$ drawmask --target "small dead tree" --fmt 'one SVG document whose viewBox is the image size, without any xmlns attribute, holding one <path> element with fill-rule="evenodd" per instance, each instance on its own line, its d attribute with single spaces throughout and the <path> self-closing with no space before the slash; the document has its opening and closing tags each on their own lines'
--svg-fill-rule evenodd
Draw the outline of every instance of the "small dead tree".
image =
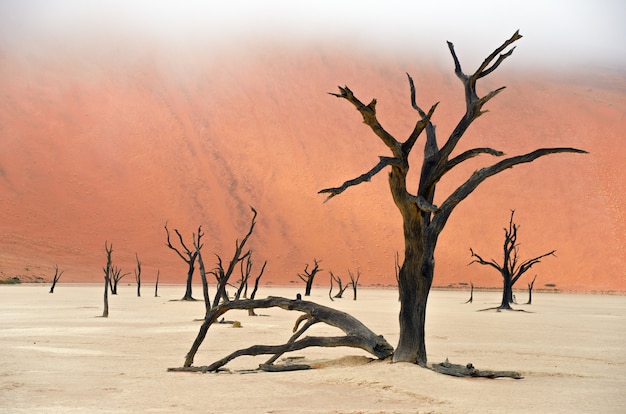
<svg viewBox="0 0 626 414">
<path fill-rule="evenodd" d="M 155 286 L 154 297 L 158 297 L 158 286 L 160 274 L 160 270 L 158 268 L 156 277 Z"/>
<path fill-rule="evenodd" d="M 192 295 L 192 282 L 195 269 L 195 263 L 197 256 L 197 251 L 190 250 L 185 243 L 181 234 L 177 229 L 173 229 L 178 237 L 181 249 L 173 246 L 170 240 L 170 233 L 166 223 L 164 227 L 166 232 L 167 240 L 167 246 L 172 250 L 187 264 L 188 268 L 186 283 L 186 289 L 185 294 L 181 300 L 195 301 Z M 203 235 L 199 225 L 197 233 L 192 234 L 192 245 L 201 245 L 200 239 Z"/>
<path fill-rule="evenodd" d="M 242 276 L 241 282 L 236 299 L 239 300 L 240 293 L 241 291 L 241 287 L 244 286 L 243 294 L 243 298 L 247 300 L 248 283 L 252 271 L 253 263 L 251 257 L 251 253 L 246 260 L 246 264 L 241 266 Z M 258 290 L 259 282 L 263 274 L 267 264 L 265 260 L 258 275 L 255 279 L 254 286 L 252 291 L 250 295 L 250 299 L 255 299 L 255 296 Z M 253 308 L 248 309 L 248 316 L 257 316 Z"/>
<path fill-rule="evenodd" d="M 528 282 L 528 300 L 526 304 L 532 304 L 532 290 L 534 286 L 535 281 L 537 277 L 537 275 L 535 275 L 533 279 L 529 284 Z"/>
<path fill-rule="evenodd" d="M 357 270 L 357 274 L 356 276 L 349 270 L 348 269 L 349 276 L 351 280 L 350 285 L 352 286 L 353 290 L 353 300 L 357 301 L 357 288 L 359 283 L 360 275 L 361 277 L 360 270 Z"/>
<path fill-rule="evenodd" d="M 373 98 L 368 105 L 359 100 L 349 87 L 339 87 L 339 92 L 330 94 L 351 104 L 359 113 L 363 121 L 390 151 L 390 155 L 378 157 L 378 162 L 368 171 L 338 186 L 324 189 L 318 192 L 327 195 L 326 201 L 342 193 L 349 188 L 371 180 L 373 176 L 389 168 L 388 184 L 394 202 L 401 214 L 405 247 L 403 261 L 398 275 L 400 302 L 399 322 L 400 332 L 398 343 L 393 358 L 393 362 L 412 362 L 423 366 L 427 365 L 425 338 L 426 306 L 434 275 L 435 264 L 434 257 L 438 238 L 456 207 L 487 179 L 520 164 L 532 162 L 541 157 L 557 153 L 587 153 L 576 148 L 541 148 L 526 154 L 507 158 L 472 173 L 469 178 L 448 195 L 444 195 L 439 207 L 434 202 L 437 185 L 447 173 L 468 160 L 481 155 L 504 156 L 503 152 L 490 148 L 473 148 L 454 155 L 457 145 L 475 120 L 487 112 L 483 107 L 503 90 L 503 86 L 480 97 L 477 90 L 478 81 L 494 72 L 513 52 L 512 44 L 523 37 L 516 32 L 486 57 L 474 73 L 464 74 L 453 44 L 448 41 L 448 48 L 452 56 L 455 75 L 462 81 L 465 97 L 465 111 L 447 139 L 440 145 L 436 133 L 436 129 L 431 120 L 438 104 L 434 104 L 427 113 L 417 104 L 415 86 L 412 78 L 407 74 L 410 90 L 411 107 L 417 111 L 419 118 L 405 140 L 400 140 L 390 134 L 378 120 L 376 108 L 377 100 Z M 417 188 L 410 190 L 407 184 L 415 181 L 408 177 L 411 165 L 416 165 L 415 159 L 409 162 L 409 156 L 419 137 L 425 130 L 426 138 Z"/>
<path fill-rule="evenodd" d="M 55 275 L 54 273 L 52 284 L 50 288 L 49 293 L 53 293 L 55 288 L 56 284 L 62 275 L 64 271 L 59 272 L 59 269 L 58 264 L 55 264 Z"/>
<path fill-rule="evenodd" d="M 471 289 L 470 292 L 470 296 L 468 300 L 464 303 L 472 303 L 473 301 L 473 293 L 474 287 L 473 282 L 470 282 Z"/>
<path fill-rule="evenodd" d="M 203 296 L 205 307 L 205 315 L 208 314 L 211 304 L 209 293 L 205 267 L 201 252 L 202 244 L 197 244 L 194 239 L 194 247 L 196 252 L 200 275 L 201 275 L 201 280 L 203 291 Z"/>
<path fill-rule="evenodd" d="M 119 282 L 125 277 L 130 274 L 129 272 L 122 274 L 122 269 L 116 266 L 114 266 L 113 265 L 111 274 L 109 280 L 111 292 L 112 295 L 117 295 L 117 290 Z"/>
<path fill-rule="evenodd" d="M 102 317 L 108 318 L 109 314 L 108 292 L 109 288 L 113 265 L 112 267 L 112 260 L 111 256 L 113 251 L 112 242 L 109 246 L 105 240 L 105 250 L 107 257 L 107 265 L 103 268 L 104 274 L 104 307 Z"/>
<path fill-rule="evenodd" d="M 138 258 L 138 254 L 136 253 L 137 268 L 135 270 L 134 268 L 134 273 L 137 286 L 137 297 L 141 297 L 141 263 Z"/>
<path fill-rule="evenodd" d="M 217 307 L 221 300 L 228 303 L 229 299 L 226 293 L 226 287 L 238 263 L 250 256 L 251 250 L 245 251 L 245 246 L 253 232 L 256 222 L 257 212 L 254 208 L 250 206 L 253 215 L 249 229 L 247 233 L 241 241 L 236 240 L 235 245 L 235 252 L 226 269 L 224 268 L 222 258 L 218 255 L 216 255 L 218 260 L 218 267 L 210 272 L 216 277 L 217 283 L 217 291 L 213 301 L 213 307 Z"/>
<path fill-rule="evenodd" d="M 319 268 L 319 262 L 322 262 L 314 258 L 314 266 L 309 273 L 308 268 L 308 264 L 305 265 L 304 274 L 297 274 L 300 279 L 306 283 L 305 291 L 305 296 L 310 296 L 311 291 L 314 279 L 316 275 L 319 271 L 324 270 Z"/>
<path fill-rule="evenodd" d="M 542 258 L 554 254 L 556 249 L 549 252 L 525 261 L 520 262 L 519 253 L 519 245 L 517 242 L 517 232 L 520 226 L 514 223 L 514 210 L 512 210 L 508 228 L 504 228 L 505 236 L 503 251 L 503 260 L 502 264 L 498 264 L 494 259 L 487 261 L 477 254 L 470 248 L 471 255 L 475 258 L 470 264 L 476 263 L 492 267 L 500 273 L 503 279 L 503 291 L 502 300 L 500 306 L 493 309 L 499 309 L 512 310 L 510 304 L 514 302 L 513 297 L 513 286 L 531 267 L 540 262 Z"/>
<path fill-rule="evenodd" d="M 350 285 L 349 283 L 344 286 L 342 280 L 340 276 L 335 276 L 332 271 L 329 271 L 331 278 L 331 291 L 332 293 L 333 281 L 335 281 L 338 285 L 338 289 L 339 289 L 338 293 L 333 297 L 335 298 L 342 298 L 343 294 L 347 289 Z M 331 293 L 328 294 L 331 295 Z"/>
</svg>

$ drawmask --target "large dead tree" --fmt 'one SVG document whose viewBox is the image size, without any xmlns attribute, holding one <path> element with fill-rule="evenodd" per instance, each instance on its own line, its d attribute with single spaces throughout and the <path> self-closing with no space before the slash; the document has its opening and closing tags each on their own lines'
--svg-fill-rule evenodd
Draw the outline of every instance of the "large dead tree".
<svg viewBox="0 0 626 414">
<path fill-rule="evenodd" d="M 440 234 L 456 206 L 467 197 L 486 179 L 518 164 L 529 163 L 545 155 L 557 153 L 586 153 L 576 148 L 542 148 L 523 155 L 510 157 L 476 171 L 463 183 L 443 200 L 439 206 L 434 204 L 436 186 L 446 173 L 467 160 L 483 154 L 500 157 L 504 155 L 501 151 L 490 148 L 473 148 L 453 156 L 454 151 L 462 137 L 475 120 L 486 112 L 482 107 L 502 91 L 504 87 L 493 90 L 482 96 L 477 95 L 477 81 L 495 71 L 512 53 L 514 49 L 511 45 L 523 36 L 517 32 L 492 52 L 472 75 L 464 73 L 452 43 L 447 42 L 454 64 L 454 70 L 464 87 L 466 108 L 463 115 L 445 142 L 440 146 L 436 136 L 436 131 L 431 119 L 438 104 L 435 104 L 426 112 L 417 105 L 413 79 L 407 74 L 410 88 L 411 104 L 420 116 L 406 140 L 398 140 L 387 131 L 378 120 L 376 112 L 376 99 L 365 105 L 347 86 L 339 88 L 339 92 L 331 94 L 352 104 L 360 114 L 364 122 L 390 150 L 391 156 L 380 156 L 375 166 L 367 172 L 336 187 L 323 189 L 319 192 L 328 195 L 326 201 L 353 186 L 372 180 L 373 176 L 386 168 L 390 169 L 388 181 L 392 197 L 402 216 L 405 243 L 404 260 L 398 275 L 399 291 L 401 306 L 399 314 L 400 334 L 399 341 L 393 357 L 394 362 L 413 362 L 426 366 L 427 360 L 424 331 L 427 301 L 434 276 L 434 252 Z M 418 138 L 425 131 L 426 135 L 419 184 L 414 193 L 407 188 L 407 177 L 410 169 L 409 156 Z"/>
<path fill-rule="evenodd" d="M 470 248 L 471 255 L 474 259 L 470 264 L 477 263 L 483 265 L 492 267 L 500 273 L 503 279 L 503 292 L 501 304 L 495 309 L 501 309 L 512 310 L 510 304 L 514 303 L 513 292 L 513 287 L 518 280 L 529 270 L 543 258 L 547 256 L 554 255 L 555 249 L 549 252 L 525 261 L 520 261 L 519 252 L 519 244 L 517 240 L 518 225 L 514 223 L 514 209 L 511 213 L 508 229 L 504 227 L 505 237 L 503 248 L 503 259 L 502 264 L 497 263 L 494 259 L 486 260 L 476 253 Z"/>
<path fill-rule="evenodd" d="M 176 229 L 173 229 L 178 237 L 181 249 L 173 246 L 170 240 L 170 233 L 166 222 L 165 228 L 167 239 L 167 245 L 171 250 L 175 251 L 180 258 L 188 265 L 188 269 L 186 283 L 186 289 L 185 294 L 181 300 L 186 300 L 191 301 L 195 300 L 192 295 L 192 281 L 195 268 L 195 264 L 197 256 L 197 250 L 190 250 L 186 245 L 180 232 Z M 203 235 L 199 225 L 197 233 L 192 234 L 192 243 L 196 246 L 201 244 L 200 240 Z"/>
</svg>

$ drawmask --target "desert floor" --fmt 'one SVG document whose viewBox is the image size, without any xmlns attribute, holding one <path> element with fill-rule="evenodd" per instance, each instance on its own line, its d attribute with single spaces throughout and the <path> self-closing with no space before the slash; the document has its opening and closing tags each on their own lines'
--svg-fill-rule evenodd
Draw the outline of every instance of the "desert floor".
<svg viewBox="0 0 626 414">
<path fill-rule="evenodd" d="M 183 286 L 159 286 L 159 297 L 154 297 L 153 287 L 145 287 L 137 298 L 134 286 L 121 286 L 119 295 L 110 297 L 110 318 L 101 318 L 103 289 L 100 285 L 58 284 L 53 295 L 46 285 L 0 285 L 0 412 L 5 413 L 134 413 L 138 412 L 259 413 L 551 413 L 567 412 L 626 413 L 626 296 L 555 294 L 534 294 L 532 305 L 518 305 L 529 312 L 477 312 L 498 303 L 499 292 L 475 292 L 473 304 L 464 304 L 469 292 L 433 291 L 430 296 L 427 325 L 427 346 L 430 362 L 472 363 L 479 369 L 518 370 L 525 379 L 463 379 L 443 375 L 409 364 L 396 364 L 370 359 L 366 353 L 351 348 L 311 349 L 296 352 L 291 356 L 301 356 L 317 368 L 312 370 L 275 373 L 258 372 L 246 373 L 268 357 L 242 357 L 225 366 L 231 371 L 214 374 L 167 372 L 168 367 L 179 367 L 197 334 L 203 312 L 203 302 L 177 302 L 184 292 Z M 227 313 L 226 318 L 242 322 L 240 330 L 225 324 L 212 326 L 196 357 L 195 365 L 206 365 L 239 348 L 255 344 L 284 344 L 298 315 L 278 309 L 268 309 L 251 318 L 244 310 Z M 356 302 L 347 290 L 345 298 L 330 302 L 326 289 L 315 289 L 310 299 L 348 312 L 395 345 L 398 337 L 397 316 L 399 306 L 395 290 L 362 289 Z M 295 296 L 299 289 L 261 287 L 257 296 Z M 309 329 L 312 334 L 333 334 L 336 329 L 317 325 Z M 201 290 L 196 287 L 195 296 L 202 297 Z"/>
</svg>

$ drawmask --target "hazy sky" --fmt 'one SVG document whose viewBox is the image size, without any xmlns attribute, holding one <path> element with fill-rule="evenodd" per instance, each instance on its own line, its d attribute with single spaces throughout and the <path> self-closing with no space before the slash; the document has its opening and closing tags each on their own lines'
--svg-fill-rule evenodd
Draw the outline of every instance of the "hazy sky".
<svg viewBox="0 0 626 414">
<path fill-rule="evenodd" d="M 483 58 L 518 28 L 524 37 L 515 53 L 520 61 L 541 61 L 543 65 L 557 65 L 561 62 L 594 62 L 604 65 L 626 65 L 626 0 L 525 0 L 516 2 L 499 0 L 379 1 L 344 1 L 336 0 L 294 1 L 235 1 L 184 0 L 174 1 L 139 0 L 0 0 L 0 44 L 27 47 L 51 38 L 64 38 L 85 41 L 91 38 L 120 43 L 132 43 L 138 39 L 151 38 L 170 45 L 207 43 L 223 47 L 269 38 L 281 41 L 302 40 L 313 42 L 333 40 L 356 47 L 381 52 L 398 49 L 410 53 L 448 54 L 445 41 L 453 41 L 460 52 Z"/>
</svg>

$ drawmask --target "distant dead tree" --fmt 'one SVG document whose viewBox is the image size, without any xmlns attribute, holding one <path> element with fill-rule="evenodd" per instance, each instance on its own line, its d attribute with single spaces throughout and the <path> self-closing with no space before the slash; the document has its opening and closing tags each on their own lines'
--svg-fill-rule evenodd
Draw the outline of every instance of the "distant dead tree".
<svg viewBox="0 0 626 414">
<path fill-rule="evenodd" d="M 251 253 L 247 258 L 244 266 L 243 261 L 241 267 L 242 277 L 240 287 L 237 292 L 241 292 L 241 286 L 244 285 L 243 296 L 244 299 L 248 299 L 248 282 L 251 276 L 253 264 L 251 257 Z M 259 282 L 263 274 L 267 264 L 267 261 L 264 262 L 259 273 L 255 279 L 253 288 L 249 298 L 253 300 L 258 290 Z M 257 316 L 253 308 L 248 308 L 248 316 Z M 237 294 L 235 299 L 239 300 L 239 294 Z"/>
<path fill-rule="evenodd" d="M 116 266 L 114 266 L 113 265 L 111 274 L 109 280 L 111 292 L 112 295 L 117 295 L 117 291 L 118 285 L 121 280 L 121 279 L 130 274 L 129 272 L 122 274 L 122 269 Z"/>
<path fill-rule="evenodd" d="M 112 260 L 111 256 L 113 251 L 112 244 L 107 246 L 107 241 L 105 241 L 105 250 L 107 257 L 107 265 L 103 268 L 104 274 L 104 308 L 102 316 L 103 317 L 108 319 L 109 313 L 108 292 L 109 288 L 113 265 L 112 264 Z"/>
<path fill-rule="evenodd" d="M 471 289 L 470 292 L 470 298 L 464 303 L 472 303 L 473 301 L 473 293 L 474 287 L 473 282 L 470 282 Z"/>
<path fill-rule="evenodd" d="M 353 300 L 357 301 L 357 289 L 359 281 L 361 275 L 360 270 L 357 270 L 357 272 L 356 276 L 349 270 L 348 269 L 349 276 L 351 280 L 350 285 L 352 286 L 353 290 Z"/>
<path fill-rule="evenodd" d="M 510 304 L 514 302 L 513 293 L 513 286 L 531 267 L 540 262 L 542 258 L 554 254 L 556 249 L 549 252 L 525 261 L 520 262 L 519 253 L 519 245 L 517 242 L 517 234 L 519 226 L 514 223 L 514 210 L 512 210 L 508 228 L 504 228 L 505 236 L 503 251 L 503 260 L 502 264 L 498 264 L 494 259 L 487 261 L 477 254 L 470 248 L 471 256 L 475 258 L 470 264 L 476 263 L 492 267 L 500 273 L 503 279 L 503 291 L 502 300 L 500 306 L 494 309 L 501 309 L 512 310 Z"/>
<path fill-rule="evenodd" d="M 137 297 L 141 297 L 141 291 L 140 293 L 141 287 L 141 263 L 138 258 L 138 254 L 136 253 L 137 268 L 135 270 L 134 268 L 134 273 L 137 286 Z"/>
<path fill-rule="evenodd" d="M 195 269 L 195 263 L 197 256 L 197 250 L 190 250 L 185 243 L 181 234 L 177 229 L 173 229 L 178 237 L 181 249 L 173 246 L 170 240 L 170 233 L 166 223 L 164 227 L 167 235 L 167 245 L 171 250 L 175 251 L 180 258 L 187 264 L 188 268 L 186 283 L 186 289 L 185 294 L 181 300 L 185 300 L 191 301 L 195 300 L 192 295 L 192 282 Z M 201 236 L 203 236 L 200 225 L 197 232 L 192 234 L 192 245 L 201 245 Z"/>
<path fill-rule="evenodd" d="M 236 240 L 234 253 L 226 268 L 224 268 L 222 258 L 216 254 L 218 260 L 218 264 L 217 268 L 211 271 L 217 281 L 217 290 L 213 302 L 212 307 L 216 307 L 221 301 L 226 302 L 230 301 L 226 292 L 226 288 L 233 273 L 239 263 L 251 255 L 251 250 L 245 250 L 245 247 L 254 230 L 256 223 L 257 211 L 252 207 L 250 207 L 253 215 L 249 229 L 247 233 L 241 241 Z"/>
<path fill-rule="evenodd" d="M 156 280 L 155 285 L 154 297 L 158 297 L 158 286 L 160 274 L 160 269 L 158 269 L 157 272 Z"/>
<path fill-rule="evenodd" d="M 339 289 L 338 293 L 334 295 L 334 298 L 342 298 L 343 294 L 347 289 L 350 285 L 349 283 L 344 286 L 342 280 L 340 276 L 335 276 L 332 271 L 329 271 L 331 279 L 331 290 L 329 293 L 330 296 L 332 293 L 333 285 L 333 281 L 335 281 L 338 285 L 338 289 Z"/>
<path fill-rule="evenodd" d="M 314 266 L 309 273 L 308 268 L 308 264 L 305 265 L 304 274 L 297 274 L 300 279 L 306 283 L 305 292 L 305 296 L 310 296 L 311 291 L 314 279 L 316 275 L 319 271 L 324 270 L 319 268 L 319 262 L 322 262 L 314 258 Z"/>
<path fill-rule="evenodd" d="M 54 273 L 52 284 L 50 288 L 49 293 L 53 293 L 55 288 L 56 284 L 62 275 L 64 271 L 59 272 L 59 269 L 58 264 L 55 264 L 55 275 Z"/>
<path fill-rule="evenodd" d="M 537 277 L 537 275 L 535 275 L 533 279 L 529 284 L 528 282 L 528 300 L 526 304 L 532 304 L 532 290 L 534 286 L 535 281 Z"/>
<path fill-rule="evenodd" d="M 453 44 L 448 41 L 448 48 L 452 56 L 455 75 L 462 81 L 465 97 L 465 111 L 447 139 L 440 146 L 432 118 L 438 104 L 434 104 L 427 112 L 418 107 L 413 79 L 408 75 L 411 105 L 419 116 L 407 138 L 401 141 L 390 134 L 380 123 L 376 111 L 377 99 L 372 99 L 368 105 L 364 103 L 346 86 L 330 94 L 351 104 L 359 113 L 363 121 L 391 152 L 388 156 L 378 156 L 378 162 L 368 171 L 335 187 L 322 189 L 319 193 L 328 195 L 326 201 L 342 193 L 349 188 L 369 181 L 382 170 L 389 170 L 388 183 L 393 200 L 402 217 L 404 241 L 404 259 L 398 275 L 400 302 L 399 322 L 400 330 L 398 345 L 393 356 L 393 362 L 411 362 L 427 366 L 425 335 L 426 306 L 434 275 L 435 261 L 435 249 L 440 235 L 454 209 L 488 178 L 523 163 L 530 163 L 543 156 L 558 153 L 587 153 L 576 148 L 542 148 L 523 155 L 506 158 L 489 166 L 477 169 L 460 185 L 448 195 L 443 195 L 441 204 L 437 206 L 434 201 L 437 185 L 447 173 L 468 160 L 481 155 L 504 156 L 503 152 L 490 148 L 469 148 L 458 154 L 454 154 L 457 145 L 475 120 L 488 111 L 483 108 L 489 101 L 503 91 L 504 87 L 493 90 L 480 97 L 477 90 L 478 81 L 493 73 L 513 52 L 512 44 L 523 37 L 516 32 L 485 58 L 474 73 L 467 74 L 463 72 Z M 409 162 L 410 154 L 420 136 L 425 131 L 426 137 L 418 185 L 414 186 L 414 180 L 408 177 L 410 166 L 420 164 L 414 159 Z"/>
</svg>

